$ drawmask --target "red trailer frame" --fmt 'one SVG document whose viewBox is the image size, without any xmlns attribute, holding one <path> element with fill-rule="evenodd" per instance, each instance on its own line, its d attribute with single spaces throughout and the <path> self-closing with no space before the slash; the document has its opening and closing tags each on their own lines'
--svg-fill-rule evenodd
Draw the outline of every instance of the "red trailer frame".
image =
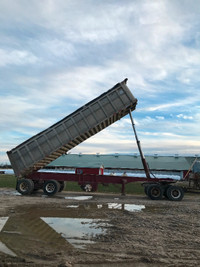
<svg viewBox="0 0 200 267">
<path fill-rule="evenodd" d="M 122 195 L 125 195 L 125 185 L 129 183 L 136 182 L 143 182 L 145 187 L 152 184 L 166 186 L 172 183 L 176 183 L 176 180 L 169 178 L 165 178 L 161 179 L 157 178 L 134 177 L 130 176 L 103 175 L 96 174 L 96 169 L 90 168 L 90 173 L 83 173 L 79 174 L 73 173 L 67 173 L 45 172 L 38 172 L 36 171 L 32 173 L 25 179 L 20 179 L 17 184 L 17 190 L 23 194 L 29 194 L 31 193 L 24 184 L 26 181 L 30 181 L 30 190 L 43 189 L 47 195 L 53 195 L 58 192 L 62 191 L 64 188 L 64 182 L 69 181 L 78 183 L 84 191 L 97 191 L 98 187 L 98 184 L 121 184 L 121 191 Z M 94 173 L 92 174 L 93 169 Z"/>
</svg>

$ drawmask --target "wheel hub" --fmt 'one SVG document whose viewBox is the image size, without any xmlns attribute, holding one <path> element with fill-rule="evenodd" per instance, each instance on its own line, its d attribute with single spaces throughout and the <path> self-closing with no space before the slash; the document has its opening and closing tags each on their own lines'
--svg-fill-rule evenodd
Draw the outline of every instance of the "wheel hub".
<svg viewBox="0 0 200 267">
<path fill-rule="evenodd" d="M 50 183 L 46 185 L 46 190 L 48 193 L 52 193 L 55 189 L 55 188 L 54 184 Z"/>
<path fill-rule="evenodd" d="M 27 184 L 25 183 L 21 183 L 20 186 L 20 190 L 25 192 L 28 188 Z"/>
<path fill-rule="evenodd" d="M 173 192 L 171 193 L 174 198 L 178 198 L 180 195 L 180 191 L 175 189 L 176 190 L 171 191 Z"/>
</svg>

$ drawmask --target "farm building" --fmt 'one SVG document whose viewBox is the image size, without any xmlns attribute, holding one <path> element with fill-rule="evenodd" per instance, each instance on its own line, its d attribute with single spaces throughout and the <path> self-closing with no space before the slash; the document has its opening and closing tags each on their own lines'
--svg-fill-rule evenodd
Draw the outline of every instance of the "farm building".
<svg viewBox="0 0 200 267">
<path fill-rule="evenodd" d="M 83 154 L 67 154 L 63 155 L 46 166 L 49 169 L 72 169 L 80 167 L 95 168 L 95 167 L 104 166 L 104 172 L 111 173 L 123 173 L 124 171 L 129 172 L 140 173 L 144 173 L 142 164 L 140 156 L 136 154 L 132 155 L 126 155 L 116 154 L 112 155 L 106 154 Z M 172 156 L 159 156 L 156 154 L 152 156 L 145 156 L 148 165 L 152 173 L 156 175 L 160 174 L 165 175 L 176 175 L 183 179 L 184 176 L 190 168 L 196 157 L 188 157 L 176 155 Z"/>
</svg>

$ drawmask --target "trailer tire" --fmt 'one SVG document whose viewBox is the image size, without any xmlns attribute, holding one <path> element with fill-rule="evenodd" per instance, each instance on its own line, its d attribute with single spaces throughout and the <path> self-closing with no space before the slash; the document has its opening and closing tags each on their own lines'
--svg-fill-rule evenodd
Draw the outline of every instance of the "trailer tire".
<svg viewBox="0 0 200 267">
<path fill-rule="evenodd" d="M 149 185 L 145 185 L 144 188 L 144 192 L 148 197 L 148 193 Z"/>
<path fill-rule="evenodd" d="M 144 192 L 148 197 L 148 190 L 150 186 L 155 185 L 157 184 L 146 184 L 144 187 Z"/>
<path fill-rule="evenodd" d="M 162 186 L 158 184 L 153 184 L 148 186 L 147 194 L 150 199 L 155 200 L 161 200 L 163 198 L 163 194 L 164 190 Z"/>
<path fill-rule="evenodd" d="M 174 201 L 181 201 L 184 195 L 184 189 L 183 191 L 182 187 L 178 186 L 169 186 L 167 189 L 166 194 L 168 199 Z"/>
<path fill-rule="evenodd" d="M 168 188 L 172 185 L 168 184 L 164 186 L 164 194 L 163 192 L 164 197 L 168 199 L 167 192 Z"/>
<path fill-rule="evenodd" d="M 81 189 L 86 192 L 92 192 L 93 190 L 93 188 L 91 184 L 89 183 L 81 185 Z"/>
<path fill-rule="evenodd" d="M 51 180 L 47 181 L 44 183 L 43 190 L 46 195 L 51 196 L 52 196 L 57 193 L 60 189 L 60 183 L 58 181 L 54 180 Z"/>
<path fill-rule="evenodd" d="M 62 192 L 64 190 L 65 186 L 65 182 L 59 182 L 60 186 L 60 188 L 58 192 Z"/>
<path fill-rule="evenodd" d="M 32 193 L 34 189 L 34 183 L 31 179 L 27 179 L 23 178 L 23 179 L 18 180 L 16 187 L 17 191 L 21 194 L 23 195 L 27 195 Z"/>
</svg>

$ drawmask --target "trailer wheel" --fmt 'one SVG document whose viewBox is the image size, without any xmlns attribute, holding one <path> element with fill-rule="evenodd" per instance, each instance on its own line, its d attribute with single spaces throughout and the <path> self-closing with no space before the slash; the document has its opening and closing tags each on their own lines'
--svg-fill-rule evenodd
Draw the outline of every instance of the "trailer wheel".
<svg viewBox="0 0 200 267">
<path fill-rule="evenodd" d="M 144 186 L 144 192 L 148 197 L 148 191 L 150 184 L 148 184 Z M 151 183 L 151 185 L 152 185 L 152 184 Z"/>
<path fill-rule="evenodd" d="M 161 185 L 157 184 L 153 184 L 148 186 L 147 194 L 150 199 L 155 200 L 161 200 L 163 197 L 163 191 L 164 191 Z"/>
<path fill-rule="evenodd" d="M 179 186 L 169 186 L 167 189 L 166 194 L 168 199 L 174 201 L 181 201 L 184 195 L 184 193 L 183 189 Z"/>
<path fill-rule="evenodd" d="M 23 179 L 18 180 L 17 185 L 16 187 L 17 191 L 23 195 L 27 195 L 32 193 L 34 189 L 34 184 L 32 180 L 23 178 Z"/>
<path fill-rule="evenodd" d="M 55 180 L 48 180 L 50 181 L 46 181 L 44 185 L 43 190 L 46 195 L 52 196 L 57 193 L 60 190 L 60 186 L 59 182 L 58 182 Z"/>
<path fill-rule="evenodd" d="M 164 197 L 168 199 L 167 192 L 168 189 L 171 185 L 168 184 L 164 186 L 164 194 L 163 192 Z"/>
<path fill-rule="evenodd" d="M 62 192 L 65 187 L 65 183 L 63 182 L 59 182 L 60 186 L 60 188 L 58 192 Z"/>
<path fill-rule="evenodd" d="M 94 190 L 93 189 L 92 185 L 88 183 L 88 184 L 81 185 L 82 190 L 86 192 L 90 192 Z"/>
</svg>

